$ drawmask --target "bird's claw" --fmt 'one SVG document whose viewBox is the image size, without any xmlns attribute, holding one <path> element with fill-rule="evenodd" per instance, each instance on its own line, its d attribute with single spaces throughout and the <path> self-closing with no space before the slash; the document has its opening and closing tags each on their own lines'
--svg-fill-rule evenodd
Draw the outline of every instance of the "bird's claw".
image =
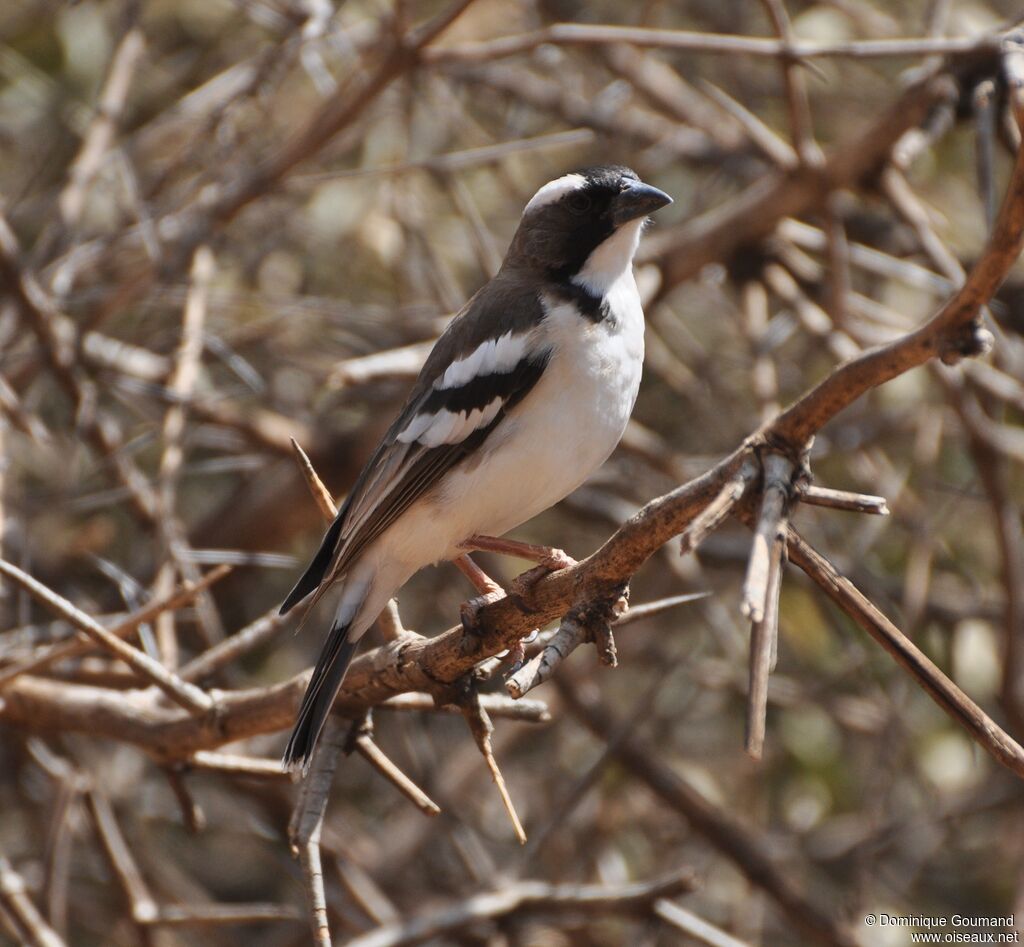
<svg viewBox="0 0 1024 947">
<path fill-rule="evenodd" d="M 537 639 L 539 635 L 539 629 L 535 629 L 527 635 L 520 639 L 505 653 L 510 658 L 510 664 L 504 675 L 506 678 L 518 672 L 524 666 L 526 659 L 526 645 L 531 643 Z"/>
<path fill-rule="evenodd" d="M 460 607 L 460 619 L 464 632 L 475 637 L 480 635 L 480 625 L 479 616 L 483 608 L 505 597 L 504 590 L 497 589 L 464 602 Z"/>
<path fill-rule="evenodd" d="M 534 588 L 538 582 L 548 574 L 577 565 L 577 561 L 560 549 L 552 549 L 549 555 L 536 566 L 521 574 L 512 581 L 509 587 L 509 596 L 514 602 L 519 610 L 527 614 L 536 611 L 531 602 Z"/>
<path fill-rule="evenodd" d="M 577 560 L 567 554 L 564 550 L 557 548 L 551 548 L 550 553 L 545 559 L 540 562 L 539 566 L 550 572 L 557 571 L 577 565 Z"/>
</svg>

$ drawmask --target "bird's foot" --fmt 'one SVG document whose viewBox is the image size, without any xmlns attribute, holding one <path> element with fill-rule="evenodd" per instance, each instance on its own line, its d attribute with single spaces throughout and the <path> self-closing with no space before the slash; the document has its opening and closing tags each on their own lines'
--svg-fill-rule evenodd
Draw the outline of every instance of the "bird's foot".
<svg viewBox="0 0 1024 947">
<path fill-rule="evenodd" d="M 526 659 L 526 646 L 536 640 L 539 635 L 539 629 L 535 629 L 527 635 L 517 641 L 506 653 L 509 660 L 509 666 L 505 672 L 506 678 L 518 672 L 524 666 Z"/>
<path fill-rule="evenodd" d="M 549 548 L 547 556 L 534 567 L 521 574 L 512 581 L 509 587 L 509 596 L 520 610 L 526 613 L 530 613 L 536 610 L 533 603 L 534 592 L 536 584 L 548 574 L 577 565 L 577 561 L 560 549 Z"/>
<path fill-rule="evenodd" d="M 487 606 L 505 597 L 505 591 L 499 587 L 465 602 L 460 607 L 460 618 L 463 629 L 466 634 L 475 638 L 480 636 L 481 631 L 479 615 L 482 610 Z"/>
<path fill-rule="evenodd" d="M 478 550 L 525 559 L 546 566 L 549 572 L 575 565 L 576 561 L 563 550 L 557 548 L 510 539 L 480 535 L 473 535 L 459 545 L 468 552 Z"/>
</svg>

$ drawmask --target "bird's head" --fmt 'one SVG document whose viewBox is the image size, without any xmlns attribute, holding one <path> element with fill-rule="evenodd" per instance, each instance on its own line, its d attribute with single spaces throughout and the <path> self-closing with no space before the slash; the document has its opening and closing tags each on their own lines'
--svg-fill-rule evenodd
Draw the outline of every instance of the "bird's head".
<svg viewBox="0 0 1024 947">
<path fill-rule="evenodd" d="M 542 186 L 526 206 L 518 229 L 510 247 L 506 263 L 542 269 L 548 276 L 562 280 L 573 280 L 601 294 L 630 265 L 647 215 L 673 202 L 663 191 L 641 181 L 633 170 L 618 166 L 600 166 L 569 173 Z"/>
</svg>

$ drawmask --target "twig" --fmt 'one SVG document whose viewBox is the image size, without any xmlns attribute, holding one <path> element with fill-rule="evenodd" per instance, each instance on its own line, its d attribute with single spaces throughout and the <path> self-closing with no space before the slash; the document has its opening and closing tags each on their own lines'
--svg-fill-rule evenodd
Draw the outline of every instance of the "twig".
<svg viewBox="0 0 1024 947">
<path fill-rule="evenodd" d="M 521 845 L 525 845 L 528 840 L 509 793 L 503 776 L 494 757 L 491 737 L 494 728 L 486 711 L 480 701 L 476 688 L 471 685 L 468 693 L 460 703 L 465 718 L 479 750 L 483 756 L 496 786 L 517 838 Z"/>
<path fill-rule="evenodd" d="M 506 679 L 505 688 L 512 697 L 518 699 L 550 678 L 560 663 L 566 659 L 577 647 L 586 642 L 588 635 L 587 629 L 580 623 L 567 615 L 562 621 L 558 630 L 545 647 L 518 670 Z"/>
<path fill-rule="evenodd" d="M 0 905 L 5 913 L 17 926 L 17 934 L 24 938 L 23 943 L 30 947 L 65 947 L 65 942 L 47 923 L 30 898 L 24 881 L 5 857 L 0 856 Z"/>
<path fill-rule="evenodd" d="M 548 722 L 552 719 L 547 704 L 538 700 L 517 700 L 501 694 L 482 693 L 478 695 L 481 705 L 491 717 L 538 723 Z M 450 704 L 438 706 L 432 695 L 425 693 L 410 692 L 393 696 L 380 704 L 376 705 L 378 709 L 453 714 L 462 712 L 457 706 Z"/>
<path fill-rule="evenodd" d="M 424 814 L 432 816 L 440 814 L 441 808 L 390 760 L 373 739 L 373 726 L 372 717 L 369 711 L 359 720 L 354 722 L 348 738 L 348 745 L 356 750 L 382 775 L 390 782 Z"/>
<path fill-rule="evenodd" d="M 443 175 L 501 161 L 511 155 L 527 151 L 590 144 L 595 136 L 589 127 L 567 130 L 500 142 L 496 144 L 458 150 L 419 160 L 332 171 L 295 175 L 289 179 L 289 185 L 295 187 L 314 185 L 331 180 L 387 176 L 398 176 L 417 170 Z M 353 359 L 339 367 L 366 359 L 374 359 L 374 354 L 360 359 Z M 407 346 L 410 351 L 423 346 Z M 431 346 L 427 344 L 424 356 Z M 334 378 L 333 372 L 328 383 Z M 396 353 L 405 349 L 395 349 Z"/>
<path fill-rule="evenodd" d="M 791 169 L 797 166 L 799 161 L 796 151 L 781 137 L 757 116 L 717 86 L 705 79 L 700 79 L 700 88 L 729 115 L 733 117 L 743 128 L 750 142 L 774 165 L 782 169 Z"/>
<path fill-rule="evenodd" d="M 187 416 L 186 404 L 195 386 L 203 347 L 202 339 L 211 282 L 214 272 L 214 257 L 209 247 L 204 245 L 197 248 L 193 258 L 188 294 L 183 316 L 180 342 L 173 361 L 173 368 L 167 387 L 171 400 L 165 412 L 161 433 L 162 451 L 159 464 L 157 486 L 161 506 L 160 531 L 168 557 L 158 570 L 152 593 L 158 597 L 168 594 L 174 586 L 176 564 L 185 579 L 197 580 L 197 567 L 179 553 L 184 542 L 183 531 L 175 516 L 177 485 L 185 455 L 182 443 Z M 164 611 L 157 616 L 156 636 L 163 664 L 172 668 L 178 665 L 178 645 L 174 612 Z M 223 639 L 223 629 L 208 599 L 201 595 L 197 600 L 202 622 L 206 627 L 208 637 Z"/>
<path fill-rule="evenodd" d="M 150 927 L 205 927 L 236 924 L 263 924 L 270 921 L 290 921 L 301 920 L 302 916 L 295 908 L 285 905 L 255 902 L 251 903 L 210 904 L 182 906 L 176 905 L 165 905 L 158 908 L 157 915 L 146 924 Z"/>
<path fill-rule="evenodd" d="M 847 579 L 841 575 L 829 561 L 805 542 L 791 527 L 786 538 L 791 561 L 809 575 L 838 607 L 876 640 L 909 673 L 934 701 L 998 762 L 1019 776 L 1024 777 L 1024 749 L 1000 727 L 907 638 Z"/>
<path fill-rule="evenodd" d="M 384 926 L 349 941 L 347 947 L 406 947 L 435 939 L 455 936 L 462 930 L 486 920 L 534 912 L 545 914 L 581 913 L 585 916 L 625 914 L 645 916 L 661 898 L 677 896 L 694 887 L 695 881 L 691 871 L 681 870 L 649 882 L 618 886 L 590 885 L 553 885 L 542 882 L 515 882 L 496 891 L 474 895 L 448 908 L 401 923 Z"/>
<path fill-rule="evenodd" d="M 290 617 L 280 616 L 277 606 L 236 633 L 215 645 L 182 666 L 178 673 L 182 680 L 194 682 L 210 676 L 266 642 L 290 622 Z"/>
<path fill-rule="evenodd" d="M 614 45 L 605 49 L 605 58 L 614 72 L 625 77 L 636 90 L 660 110 L 686 125 L 701 129 L 724 152 L 736 152 L 743 144 L 743 121 L 723 122 L 721 112 L 710 104 L 667 62 L 649 52 L 625 45 Z"/>
<path fill-rule="evenodd" d="M 158 915 L 157 906 L 117 822 L 116 817 L 107 797 L 95 790 L 91 789 L 86 792 L 85 797 L 93 824 L 112 869 L 117 877 L 128 901 L 132 920 L 141 925 L 151 923 Z"/>
<path fill-rule="evenodd" d="M 330 788 L 337 762 L 344 749 L 347 736 L 339 722 L 329 718 L 326 724 L 308 774 L 303 780 L 289 826 L 289 837 L 293 853 L 299 858 L 303 870 L 310 923 L 316 947 L 331 947 L 331 942 L 321 858 L 320 839 Z"/>
<path fill-rule="evenodd" d="M 775 665 L 779 619 L 778 612 L 782 573 L 783 543 L 776 543 L 770 551 L 764 612 L 760 619 L 752 621 L 749 661 L 745 746 L 747 754 L 755 760 L 761 760 L 766 729 L 766 719 L 768 699 L 768 678 Z"/>
<path fill-rule="evenodd" d="M 748 942 L 739 940 L 690 911 L 667 899 L 661 899 L 654 904 L 654 913 L 668 925 L 682 932 L 688 937 L 708 947 L 750 947 Z"/>
<path fill-rule="evenodd" d="M 107 77 L 97 105 L 95 116 L 84 137 L 80 151 L 71 165 L 68 175 L 69 179 L 58 200 L 61 216 L 68 227 L 74 228 L 80 219 L 89 187 L 100 167 L 103 158 L 110 148 L 131 86 L 133 75 L 145 51 L 145 39 L 141 30 L 133 26 L 123 37 L 112 57 Z"/>
<path fill-rule="evenodd" d="M 780 57 L 787 102 L 792 140 L 802 164 L 812 167 L 819 167 L 823 161 L 823 155 L 814 138 L 809 98 L 800 65 L 794 55 L 794 40 L 789 18 L 782 0 L 762 0 L 778 36 L 785 50 Z"/>
<path fill-rule="evenodd" d="M 190 757 L 185 765 L 194 769 L 220 773 L 224 775 L 250 777 L 260 779 L 268 779 L 273 781 L 290 780 L 289 774 L 282 770 L 279 759 L 270 760 L 233 754 L 199 751 Z"/>
<path fill-rule="evenodd" d="M 793 488 L 794 463 L 779 454 L 771 453 L 764 459 L 764 482 L 760 511 L 752 543 L 748 566 L 741 594 L 740 611 L 755 623 L 762 622 L 767 610 L 772 563 L 780 558 L 785 539 L 788 507 Z"/>
<path fill-rule="evenodd" d="M 806 59 L 828 57 L 864 58 L 899 57 L 916 57 L 924 55 L 967 56 L 998 51 L 999 37 L 991 35 L 974 38 L 934 38 L 869 40 L 832 43 L 801 41 L 789 43 L 777 39 L 622 26 L 558 23 L 529 33 L 507 36 L 494 40 L 460 44 L 426 50 L 424 57 L 428 63 L 487 62 L 529 51 L 543 44 L 578 46 L 624 43 L 643 48 L 659 48 L 708 53 L 729 54 L 778 58 Z"/>
<path fill-rule="evenodd" d="M 213 585 L 232 571 L 232 566 L 222 565 L 214 568 L 195 583 L 187 581 L 161 598 L 156 598 L 109 629 L 108 634 L 120 639 L 126 638 L 140 627 L 164 611 L 178 609 L 188 604 L 202 591 Z M 59 661 L 79 656 L 93 649 L 96 644 L 84 634 L 72 640 L 52 645 L 27 660 L 0 671 L 0 689 L 19 675 L 25 673 L 37 673 Z"/>
<path fill-rule="evenodd" d="M 888 516 L 890 512 L 885 498 L 871 495 L 854 493 L 811 485 L 806 485 L 799 492 L 799 499 L 806 504 L 859 513 Z"/>
<path fill-rule="evenodd" d="M 990 230 L 994 222 L 997 211 L 997 200 L 994 171 L 994 155 L 996 112 L 994 99 L 996 91 L 994 81 L 988 78 L 975 87 L 972 98 L 976 130 L 976 146 L 975 150 L 977 183 L 985 213 L 986 222 Z"/>
<path fill-rule="evenodd" d="M 184 777 L 184 767 L 178 763 L 164 768 L 165 776 L 178 804 L 186 830 L 192 834 L 197 834 L 206 827 L 207 823 L 205 814 L 195 799 Z"/>
<path fill-rule="evenodd" d="M 0 559 L 0 572 L 30 593 L 36 599 L 86 634 L 100 645 L 117 656 L 143 677 L 158 687 L 177 703 L 194 714 L 206 714 L 214 708 L 214 700 L 201 690 L 164 668 L 161 664 L 142 652 L 120 640 L 71 603 L 7 561 Z"/>
<path fill-rule="evenodd" d="M 735 476 L 728 480 L 717 494 L 690 523 L 680 536 L 680 555 L 685 555 L 700 545 L 730 514 L 758 473 L 758 469 L 752 458 L 745 461 Z"/>
<path fill-rule="evenodd" d="M 319 510 L 326 519 L 331 520 L 337 515 L 337 508 L 331 495 L 317 474 L 307 454 L 295 439 L 291 437 L 291 443 L 301 470 Z"/>
</svg>

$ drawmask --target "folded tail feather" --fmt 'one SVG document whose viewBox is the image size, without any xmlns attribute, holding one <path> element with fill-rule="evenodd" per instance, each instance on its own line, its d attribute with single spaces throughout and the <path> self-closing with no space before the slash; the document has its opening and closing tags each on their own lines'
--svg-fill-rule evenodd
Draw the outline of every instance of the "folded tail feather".
<svg viewBox="0 0 1024 947">
<path fill-rule="evenodd" d="M 296 722 L 284 753 L 283 762 L 285 768 L 290 770 L 301 764 L 303 774 L 307 771 L 317 742 L 341 685 L 347 668 L 358 645 L 357 641 L 348 641 L 351 622 L 339 623 L 336 618 L 313 671 L 311 679 L 303 698 Z"/>
</svg>

